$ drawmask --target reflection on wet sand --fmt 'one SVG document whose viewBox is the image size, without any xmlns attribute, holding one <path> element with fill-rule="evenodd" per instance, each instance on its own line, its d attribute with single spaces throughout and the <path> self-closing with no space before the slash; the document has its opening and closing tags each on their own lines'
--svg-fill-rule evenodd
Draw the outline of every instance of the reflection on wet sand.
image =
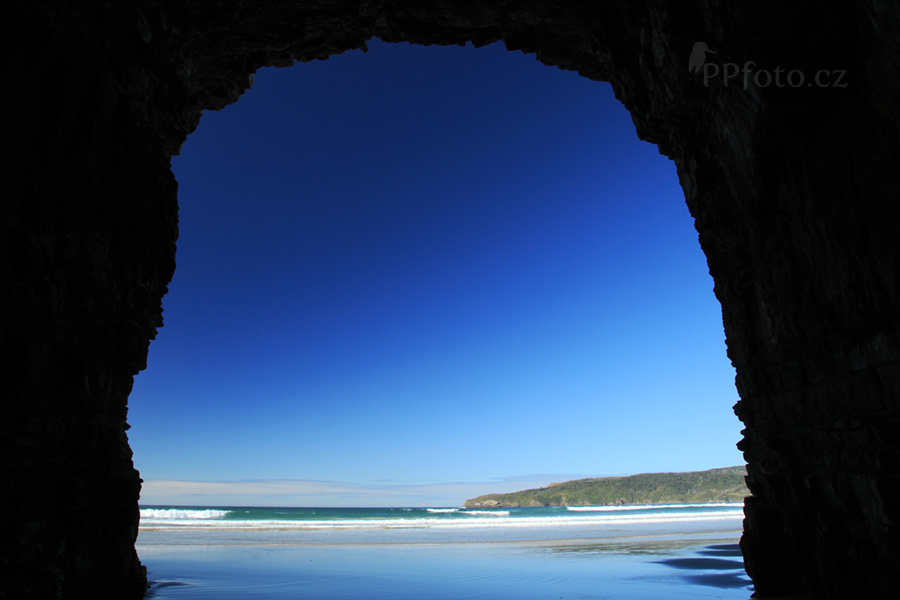
<svg viewBox="0 0 900 600">
<path fill-rule="evenodd" d="M 738 544 L 721 544 L 707 546 L 695 553 L 702 556 L 670 558 L 656 562 L 681 570 L 690 571 L 683 575 L 684 579 L 693 584 L 721 588 L 744 588 L 753 584 L 745 572 L 742 558 L 738 560 L 723 557 L 741 557 L 742 555 Z"/>
</svg>

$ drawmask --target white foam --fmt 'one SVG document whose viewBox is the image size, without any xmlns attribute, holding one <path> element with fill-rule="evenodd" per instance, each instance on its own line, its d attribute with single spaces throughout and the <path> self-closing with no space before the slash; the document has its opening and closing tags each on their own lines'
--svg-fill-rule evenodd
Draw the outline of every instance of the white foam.
<svg viewBox="0 0 900 600">
<path fill-rule="evenodd" d="M 510 511 L 494 510 L 463 510 L 461 514 L 476 515 L 501 516 L 506 516 L 510 515 Z"/>
<path fill-rule="evenodd" d="M 668 509 L 679 509 L 699 507 L 703 508 L 714 507 L 742 507 L 743 503 L 705 503 L 703 504 L 667 504 L 645 505 L 615 505 L 593 506 L 567 506 L 565 510 L 576 512 L 602 512 L 625 511 Z"/>
<path fill-rule="evenodd" d="M 188 520 L 219 519 L 232 512 L 227 510 L 207 509 L 159 509 L 141 508 L 140 514 L 141 519 L 166 520 Z"/>
<path fill-rule="evenodd" d="M 459 508 L 427 508 L 426 511 L 430 513 L 454 513 L 459 511 Z"/>
</svg>

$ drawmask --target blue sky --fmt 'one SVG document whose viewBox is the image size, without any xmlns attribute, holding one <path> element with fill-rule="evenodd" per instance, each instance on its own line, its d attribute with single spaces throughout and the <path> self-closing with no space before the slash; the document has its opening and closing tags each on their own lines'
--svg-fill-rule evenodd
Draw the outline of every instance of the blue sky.
<svg viewBox="0 0 900 600">
<path fill-rule="evenodd" d="M 238 103 L 218 112 L 207 112 L 172 164 L 179 182 L 180 230 L 177 271 L 164 302 L 165 325 L 150 348 L 149 369 L 137 376 L 128 414 L 135 464 L 145 480 L 141 503 L 323 506 L 459 505 L 466 497 L 579 477 L 703 469 L 741 464 L 733 369 L 726 356 L 720 306 L 671 162 L 637 137 L 629 115 L 605 83 L 593 82 L 496 45 L 483 48 L 392 45 L 373 40 L 368 53 L 357 51 L 290 68 L 259 70 L 253 86 Z"/>
</svg>

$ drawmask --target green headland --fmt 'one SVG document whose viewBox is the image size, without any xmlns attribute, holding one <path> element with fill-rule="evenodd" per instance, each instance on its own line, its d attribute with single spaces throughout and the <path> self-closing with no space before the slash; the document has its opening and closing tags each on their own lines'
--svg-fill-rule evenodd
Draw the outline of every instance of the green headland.
<svg viewBox="0 0 900 600">
<path fill-rule="evenodd" d="M 545 487 L 504 494 L 489 494 L 466 500 L 465 507 L 472 508 L 558 506 L 585 506 L 686 503 L 739 502 L 749 495 L 744 479 L 747 471 L 743 465 L 696 472 L 674 473 L 651 473 L 622 477 L 606 477 L 579 479 L 560 483 L 551 483 Z"/>
</svg>

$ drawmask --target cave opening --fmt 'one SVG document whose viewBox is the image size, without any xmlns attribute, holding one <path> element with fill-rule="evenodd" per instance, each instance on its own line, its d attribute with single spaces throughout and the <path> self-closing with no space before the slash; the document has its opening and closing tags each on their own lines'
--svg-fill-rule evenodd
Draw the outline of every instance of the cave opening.
<svg viewBox="0 0 900 600">
<path fill-rule="evenodd" d="M 17 81 L 17 93 L 9 95 L 3 143 L 11 177 L 3 223 L 6 259 L 2 273 L 9 309 L 2 334 L 6 366 L 2 464 L 9 477 L 13 520 L 1 555 L 5 594 L 15 597 L 81 598 L 102 592 L 139 597 L 147 580 L 134 550 L 141 485 L 125 432 L 128 397 L 161 321 L 161 302 L 173 273 L 177 232 L 176 184 L 169 163 L 205 111 L 231 105 L 248 87 L 248 76 L 262 66 L 325 58 L 365 44 L 371 38 L 432 44 L 495 43 L 537 54 L 540 61 L 611 83 L 632 116 L 639 138 L 653 142 L 675 163 L 722 306 L 730 360 L 735 365 L 749 486 L 741 548 L 759 596 L 895 597 L 898 578 L 896 505 L 898 405 L 897 176 L 897 7 L 874 3 L 852 4 L 839 13 L 774 3 L 735 13 L 705 3 L 669 10 L 654 3 L 420 5 L 405 3 L 139 3 L 86 5 L 77 12 L 17 1 L 9 21 L 45 43 L 13 44 L 5 56 L 9 81 Z M 688 72 L 687 58 L 700 41 L 725 65 L 848 74 L 843 88 L 763 86 L 706 85 Z"/>
<path fill-rule="evenodd" d="M 149 369 L 138 376 L 130 399 L 131 443 L 143 482 L 142 505 L 455 505 L 463 500 L 436 491 L 446 482 L 469 481 L 468 495 L 535 487 L 560 478 L 706 469 L 741 464 L 733 369 L 725 356 L 720 310 L 672 162 L 635 136 L 630 117 L 607 85 L 537 63 L 533 58 L 501 47 L 429 47 L 373 41 L 367 55 L 358 51 L 287 69 L 263 69 L 241 102 L 206 116 L 174 162 L 181 206 L 178 269 L 164 303 L 166 324 L 150 348 Z M 292 482 L 273 495 L 259 481 Z M 318 481 L 341 482 L 324 492 Z"/>
</svg>

